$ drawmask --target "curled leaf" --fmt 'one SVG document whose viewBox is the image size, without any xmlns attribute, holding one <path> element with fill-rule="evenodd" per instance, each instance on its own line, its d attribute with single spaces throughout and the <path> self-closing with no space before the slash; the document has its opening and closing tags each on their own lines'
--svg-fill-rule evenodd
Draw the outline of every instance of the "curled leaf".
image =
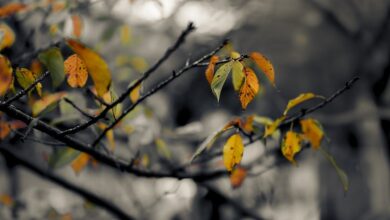
<svg viewBox="0 0 390 220">
<path fill-rule="evenodd" d="M 241 137 L 238 133 L 236 133 L 229 138 L 225 144 L 223 148 L 223 158 L 224 164 L 226 168 L 229 172 L 233 170 L 234 167 L 240 163 L 243 155 L 244 149 L 243 141 Z"/>
<path fill-rule="evenodd" d="M 308 100 L 315 98 L 324 98 L 321 96 L 319 96 L 312 93 L 303 93 L 301 94 L 295 98 L 290 100 L 289 101 L 285 110 L 283 114 L 284 115 L 286 115 L 287 114 L 289 110 L 302 103 Z"/>
<path fill-rule="evenodd" d="M 85 62 L 88 72 L 91 76 L 95 86 L 98 95 L 101 97 L 109 90 L 111 82 L 111 74 L 108 66 L 101 56 L 91 49 L 85 46 L 79 42 L 75 40 L 71 39 L 67 39 L 67 43 L 76 54 Z"/>
<path fill-rule="evenodd" d="M 247 106 L 259 92 L 259 83 L 256 75 L 253 71 L 253 70 L 247 67 L 244 68 L 245 79 L 243 84 L 240 89 L 239 96 L 242 108 L 244 111 L 247 107 Z"/>
<path fill-rule="evenodd" d="M 219 61 L 219 57 L 217 55 L 213 55 L 210 59 L 208 66 L 205 73 L 206 78 L 210 85 L 211 85 L 212 81 L 213 81 L 214 73 L 215 66 L 218 61 Z"/>
<path fill-rule="evenodd" d="M 84 62 L 77 54 L 73 54 L 65 60 L 64 64 L 65 70 L 65 72 L 68 78 L 67 81 L 70 86 L 74 88 L 81 87 L 79 88 L 84 87 L 87 81 L 88 77 L 88 72 L 86 66 Z"/>
<path fill-rule="evenodd" d="M 275 77 L 274 68 L 271 62 L 265 56 L 260 53 L 256 52 L 252 52 L 250 55 L 250 57 L 257 65 L 262 71 L 266 76 L 272 84 L 274 87 L 275 85 Z"/>
<path fill-rule="evenodd" d="M 308 140 L 313 148 L 314 149 L 319 149 L 321 142 L 324 136 L 324 133 L 320 124 L 318 121 L 311 118 L 307 118 L 309 119 L 304 119 L 300 121 L 301 126 L 304 138 Z"/>
<path fill-rule="evenodd" d="M 234 90 L 237 91 L 240 89 L 245 79 L 245 74 L 244 76 L 243 68 L 244 68 L 240 61 L 233 61 L 232 70 L 232 79 Z"/>
<path fill-rule="evenodd" d="M 14 32 L 6 23 L 2 22 L 0 24 L 0 51 L 5 48 L 9 48 L 10 47 L 14 44 L 15 40 L 15 34 Z"/>
<path fill-rule="evenodd" d="M 231 185 L 233 188 L 237 188 L 241 186 L 245 179 L 247 175 L 247 170 L 245 168 L 238 166 L 232 172 L 230 176 L 230 181 Z"/>
<path fill-rule="evenodd" d="M 61 52 L 59 48 L 51 48 L 47 50 L 42 52 L 38 55 L 39 60 L 47 67 L 48 71 L 49 70 L 52 81 L 53 86 L 57 88 L 61 85 L 65 78 L 64 67 L 64 61 Z"/>
<path fill-rule="evenodd" d="M 288 131 L 285 135 L 284 140 L 283 138 L 281 150 L 285 158 L 295 165 L 296 165 L 296 162 L 294 158 L 295 154 L 301 151 L 301 143 L 302 139 L 301 135 L 297 133 L 292 131 Z"/>
</svg>

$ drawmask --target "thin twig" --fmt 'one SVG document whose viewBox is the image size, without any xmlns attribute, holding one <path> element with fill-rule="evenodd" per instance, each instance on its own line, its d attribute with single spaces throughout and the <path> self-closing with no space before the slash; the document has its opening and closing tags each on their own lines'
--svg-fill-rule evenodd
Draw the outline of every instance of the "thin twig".
<svg viewBox="0 0 390 220">
<path fill-rule="evenodd" d="M 25 134 L 17 130 L 12 130 L 12 132 L 13 132 L 25 138 L 22 140 L 28 140 L 38 143 L 46 145 L 62 147 L 68 146 L 66 144 L 58 142 L 53 142 L 47 141 L 32 137 L 24 137 L 25 135 Z"/>
<path fill-rule="evenodd" d="M 187 27 L 181 34 L 173 46 L 167 49 L 163 56 L 149 69 L 144 73 L 142 77 L 141 77 L 128 87 L 125 92 L 122 93 L 115 101 L 110 104 L 98 115 L 92 119 L 83 124 L 78 125 L 72 128 L 66 130 L 61 133 L 64 135 L 73 134 L 85 129 L 94 124 L 99 120 L 103 118 L 110 110 L 127 98 L 131 91 L 139 85 L 149 77 L 153 72 L 159 68 L 161 64 L 167 60 L 170 56 L 174 52 L 184 43 L 186 38 L 188 34 L 195 30 L 193 23 L 189 23 Z"/>
<path fill-rule="evenodd" d="M 86 117 L 91 119 L 91 118 L 95 117 L 93 116 L 79 108 L 73 101 L 65 97 L 64 100 L 66 102 L 69 104 L 75 109 L 79 112 Z"/>
<path fill-rule="evenodd" d="M 83 197 L 87 200 L 101 207 L 120 219 L 134 219 L 134 218 L 117 207 L 113 203 L 102 198 L 72 183 L 61 177 L 42 169 L 28 161 L 28 160 L 21 157 L 15 154 L 9 150 L 3 147 L 0 148 L 0 153 L 9 160 L 10 160 L 16 164 L 20 165 L 26 168 L 34 173 L 63 187 Z"/>
<path fill-rule="evenodd" d="M 173 71 L 172 75 L 168 78 L 158 84 L 147 93 L 139 98 L 138 100 L 129 107 L 123 111 L 123 113 L 103 131 L 99 137 L 93 142 L 92 146 L 95 146 L 106 134 L 109 130 L 113 129 L 115 125 L 116 125 L 129 113 L 138 105 L 142 102 L 147 98 L 166 86 L 175 79 L 182 75 L 182 74 L 195 67 L 199 64 L 203 62 L 208 59 L 215 54 L 220 50 L 226 45 L 227 41 L 224 41 L 221 45 L 208 54 L 205 55 L 200 58 L 189 65 L 185 65 L 183 68 L 178 71 Z"/>
</svg>

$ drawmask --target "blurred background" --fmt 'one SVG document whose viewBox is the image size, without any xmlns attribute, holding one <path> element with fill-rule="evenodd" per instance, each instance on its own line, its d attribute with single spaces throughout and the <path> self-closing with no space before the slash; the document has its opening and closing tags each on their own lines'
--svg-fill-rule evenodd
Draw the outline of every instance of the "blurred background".
<svg viewBox="0 0 390 220">
<path fill-rule="evenodd" d="M 100 195 L 139 219 L 251 219 L 247 212 L 266 219 L 296 220 L 311 219 L 390 219 L 390 172 L 389 168 L 390 114 L 390 0 L 233 0 L 196 1 L 192 0 L 160 0 L 30 1 L 24 0 L 25 4 L 43 4 L 33 10 L 4 19 L 14 30 L 17 37 L 15 45 L 1 52 L 13 60 L 27 51 L 39 49 L 73 34 L 72 15 L 80 16 L 83 25 L 80 40 L 98 51 L 109 64 L 113 77 L 113 87 L 118 94 L 151 65 L 159 59 L 191 20 L 198 29 L 187 38 L 185 43 L 142 87 L 146 91 L 184 65 L 188 59 L 192 61 L 217 47 L 225 39 L 229 39 L 235 49 L 244 55 L 258 50 L 271 60 L 275 68 L 277 90 L 259 73 L 262 91 L 243 112 L 232 86 L 227 84 L 223 89 L 220 102 L 216 101 L 204 76 L 205 68 L 197 68 L 186 73 L 146 101 L 141 110 L 126 120 L 132 132 L 117 132 L 115 138 L 115 155 L 125 158 L 136 158 L 141 168 L 156 170 L 164 170 L 187 163 L 201 142 L 234 117 L 254 114 L 275 118 L 281 115 L 288 100 L 304 92 L 311 92 L 328 97 L 356 75 L 361 79 L 348 91 L 312 115 L 322 123 L 328 140 L 322 144 L 333 156 L 349 177 L 349 191 L 345 193 L 334 169 L 322 155 L 308 149 L 297 156 L 298 167 L 287 163 L 278 164 L 280 142 L 275 140 L 265 146 L 262 142 L 256 142 L 246 147 L 242 164 L 251 166 L 246 179 L 240 187 L 233 189 L 227 176 L 199 184 L 191 180 L 141 178 L 115 171 L 102 165 L 90 165 L 76 175 L 69 165 L 52 171 L 66 179 Z M 79 196 L 35 175 L 24 169 L 7 165 L 6 159 L 0 158 L 0 219 L 113 219 L 110 214 Z M 52 147 L 31 141 L 22 142 L 16 133 L 0 142 L 2 146 L 9 147 L 42 167 L 48 167 L 45 158 L 53 152 Z M 195 171 L 224 169 L 221 156 L 208 162 L 190 167 Z M 80 106 L 89 107 L 88 98 L 77 90 L 67 87 L 70 98 Z M 57 123 L 59 127 L 80 122 L 81 116 L 74 112 L 76 117 Z M 227 137 L 223 136 L 212 148 L 219 151 Z M 34 130 L 29 136 L 41 139 L 50 138 Z M 69 55 L 71 51 L 62 44 L 63 53 Z M 16 65 L 27 66 L 31 60 L 25 60 Z M 89 133 L 78 137 L 89 140 Z M 277 153 L 266 154 L 274 148 Z M 156 142 L 156 138 L 163 140 L 163 144 Z M 1 5 L 10 2 L 2 0 Z"/>
</svg>

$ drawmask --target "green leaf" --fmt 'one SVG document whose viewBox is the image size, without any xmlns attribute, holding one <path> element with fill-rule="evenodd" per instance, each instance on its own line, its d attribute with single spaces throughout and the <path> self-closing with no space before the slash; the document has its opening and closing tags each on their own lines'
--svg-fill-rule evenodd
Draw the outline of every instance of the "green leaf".
<svg viewBox="0 0 390 220">
<path fill-rule="evenodd" d="M 232 68 L 233 62 L 234 61 L 229 61 L 229 62 L 224 64 L 217 70 L 215 75 L 214 76 L 211 84 L 211 88 L 218 101 L 219 101 L 221 92 L 224 84 Z"/>
<path fill-rule="evenodd" d="M 40 53 L 38 56 L 39 60 L 44 64 L 49 71 L 52 79 L 52 83 L 53 87 L 57 88 L 61 85 L 65 78 L 64 69 L 64 61 L 61 52 L 59 48 L 52 48 Z"/>
<path fill-rule="evenodd" d="M 330 162 L 335 169 L 338 176 L 343 186 L 344 191 L 347 192 L 349 189 L 349 182 L 348 177 L 344 171 L 339 167 L 336 161 L 332 155 L 327 152 L 322 148 L 320 148 L 320 150 L 328 161 Z"/>
<path fill-rule="evenodd" d="M 66 148 L 62 148 L 58 149 L 49 157 L 49 161 L 48 162 L 50 167 L 54 169 L 57 169 L 65 166 L 66 165 L 67 165 L 77 158 L 81 152 L 68 147 Z"/>
<path fill-rule="evenodd" d="M 234 90 L 237 91 L 241 88 L 242 83 L 244 82 L 245 77 L 243 71 L 243 66 L 240 61 L 234 61 L 232 65 L 232 78 Z"/>
</svg>

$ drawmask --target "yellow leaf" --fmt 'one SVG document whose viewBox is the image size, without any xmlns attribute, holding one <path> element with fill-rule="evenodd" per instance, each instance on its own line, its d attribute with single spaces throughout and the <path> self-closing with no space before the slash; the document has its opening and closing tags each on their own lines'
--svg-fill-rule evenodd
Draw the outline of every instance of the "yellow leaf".
<svg viewBox="0 0 390 220">
<path fill-rule="evenodd" d="M 0 8 L 0 17 L 5 17 L 16 13 L 26 8 L 26 5 L 21 3 L 10 3 L 5 5 Z"/>
<path fill-rule="evenodd" d="M 271 62 L 265 56 L 260 53 L 256 52 L 252 52 L 250 55 L 250 57 L 257 65 L 263 72 L 272 84 L 274 87 L 275 85 L 275 77 L 274 68 Z"/>
<path fill-rule="evenodd" d="M 17 68 L 16 71 L 16 79 L 23 89 L 27 89 L 31 84 L 33 84 L 36 79 L 35 75 L 28 69 L 24 68 Z M 42 91 L 42 84 L 40 83 L 38 83 L 35 87 L 39 96 L 41 96 Z"/>
<path fill-rule="evenodd" d="M 230 57 L 233 59 L 237 59 L 241 57 L 242 56 L 238 53 L 239 52 L 233 51 L 230 53 Z"/>
<path fill-rule="evenodd" d="M 284 140 L 283 138 L 281 150 L 285 158 L 295 165 L 296 165 L 296 162 L 294 158 L 295 154 L 301 151 L 301 143 L 302 139 L 301 135 L 297 133 L 292 131 L 288 131 L 285 135 Z"/>
<path fill-rule="evenodd" d="M 165 158 L 170 159 L 172 157 L 172 153 L 168 147 L 167 146 L 166 142 L 160 138 L 157 138 L 155 141 L 156 146 L 159 153 L 160 154 L 164 156 Z"/>
<path fill-rule="evenodd" d="M 123 25 L 122 27 L 121 25 L 120 32 L 120 40 L 122 45 L 129 45 L 129 44 L 131 41 L 131 30 L 129 26 L 127 25 Z"/>
<path fill-rule="evenodd" d="M 115 139 L 113 129 L 109 130 L 106 134 L 106 137 L 108 141 L 108 144 L 111 150 L 114 151 L 115 149 Z M 102 123 L 97 123 L 98 127 L 102 130 L 106 129 L 108 126 L 106 124 Z"/>
<path fill-rule="evenodd" d="M 140 96 L 140 91 L 142 83 L 141 85 L 141 83 L 135 87 L 131 92 L 130 95 L 130 99 L 132 102 L 133 103 L 134 103 L 138 100 Z"/>
<path fill-rule="evenodd" d="M 0 96 L 3 96 L 10 88 L 12 84 L 13 80 L 13 76 L 12 72 L 13 70 L 9 60 L 4 56 L 0 55 Z"/>
<path fill-rule="evenodd" d="M 1 37 L 0 38 L 0 51 L 5 48 L 11 47 L 14 44 L 15 40 L 15 34 L 14 32 L 6 23 L 2 22 L 0 24 L 0 36 L 3 36 Z"/>
<path fill-rule="evenodd" d="M 70 86 L 74 88 L 81 87 L 79 88 L 84 87 L 87 81 L 88 77 L 88 72 L 86 66 L 84 62 L 77 54 L 73 54 L 64 61 L 65 74 L 66 74 L 68 78 L 67 81 Z"/>
<path fill-rule="evenodd" d="M 236 165 L 240 164 L 243 154 L 244 149 L 243 142 L 242 138 L 241 137 L 238 133 L 236 133 L 229 138 L 225 144 L 223 150 L 223 158 L 224 164 L 226 168 L 229 172 L 233 170 L 233 169 Z"/>
<path fill-rule="evenodd" d="M 37 116 L 39 114 L 48 107 L 52 104 L 56 103 L 57 102 L 66 95 L 66 92 L 58 92 L 60 93 L 56 93 L 45 96 L 41 99 L 34 102 L 32 106 L 32 112 L 33 116 Z"/>
<path fill-rule="evenodd" d="M 245 79 L 243 84 L 240 89 L 239 96 L 242 108 L 244 111 L 247 107 L 247 106 L 259 92 L 259 83 L 256 75 L 253 71 L 253 70 L 247 67 L 244 68 Z"/>
<path fill-rule="evenodd" d="M 287 114 L 289 110 L 305 101 L 309 100 L 313 98 L 323 98 L 322 96 L 318 96 L 312 93 L 303 93 L 301 94 L 295 98 L 290 100 L 289 101 L 285 110 L 283 114 L 284 115 L 286 115 Z"/>
<path fill-rule="evenodd" d="M 117 95 L 114 90 L 110 90 L 102 96 L 103 100 L 107 103 L 109 104 L 116 100 L 117 99 Z M 123 105 L 122 104 L 118 104 L 110 111 L 114 118 L 115 118 L 121 114 Z"/>
<path fill-rule="evenodd" d="M 243 68 L 244 68 L 240 61 L 233 61 L 232 70 L 232 79 L 234 90 L 237 91 L 240 89 L 245 79 L 245 74 L 244 76 Z"/>
<path fill-rule="evenodd" d="M 80 37 L 82 33 L 83 26 L 83 22 L 80 16 L 78 15 L 73 15 L 71 16 L 73 28 L 73 35 L 78 38 L 80 38 Z"/>
<path fill-rule="evenodd" d="M 265 138 L 271 135 L 276 131 L 279 126 L 284 120 L 286 117 L 287 116 L 283 116 L 279 118 L 274 121 L 270 124 L 266 124 L 265 128 L 264 137 Z"/>
<path fill-rule="evenodd" d="M 108 91 L 111 83 L 111 74 L 109 68 L 107 64 L 101 57 L 101 56 L 91 49 L 85 46 L 79 42 L 75 40 L 71 39 L 67 39 L 68 44 L 76 54 L 80 56 L 83 61 L 85 62 L 88 72 L 91 76 L 95 86 L 98 95 L 101 97 Z"/>
<path fill-rule="evenodd" d="M 218 61 L 219 61 L 219 57 L 217 55 L 213 55 L 210 59 L 208 66 L 205 73 L 206 78 L 210 85 L 211 85 L 214 75 L 215 66 Z"/>
<path fill-rule="evenodd" d="M 230 176 L 230 181 L 231 185 L 233 188 L 237 188 L 241 186 L 245 179 L 247 175 L 247 172 L 245 168 L 240 167 L 236 167 L 232 172 Z"/>
<path fill-rule="evenodd" d="M 242 122 L 242 126 L 241 126 L 244 131 L 249 133 L 253 132 L 253 124 L 255 116 L 256 115 L 249 115 L 251 116 L 247 116 L 245 121 L 244 122 L 243 124 Z"/>
<path fill-rule="evenodd" d="M 309 119 L 304 119 L 300 121 L 301 126 L 303 134 L 303 135 L 311 144 L 314 150 L 315 149 L 319 149 L 321 142 L 324 136 L 324 133 L 319 122 L 311 118 L 307 118 Z"/>
<path fill-rule="evenodd" d="M 90 160 L 91 159 L 89 155 L 83 152 L 72 162 L 71 167 L 76 174 L 79 174 L 88 164 L 88 163 Z"/>
</svg>

